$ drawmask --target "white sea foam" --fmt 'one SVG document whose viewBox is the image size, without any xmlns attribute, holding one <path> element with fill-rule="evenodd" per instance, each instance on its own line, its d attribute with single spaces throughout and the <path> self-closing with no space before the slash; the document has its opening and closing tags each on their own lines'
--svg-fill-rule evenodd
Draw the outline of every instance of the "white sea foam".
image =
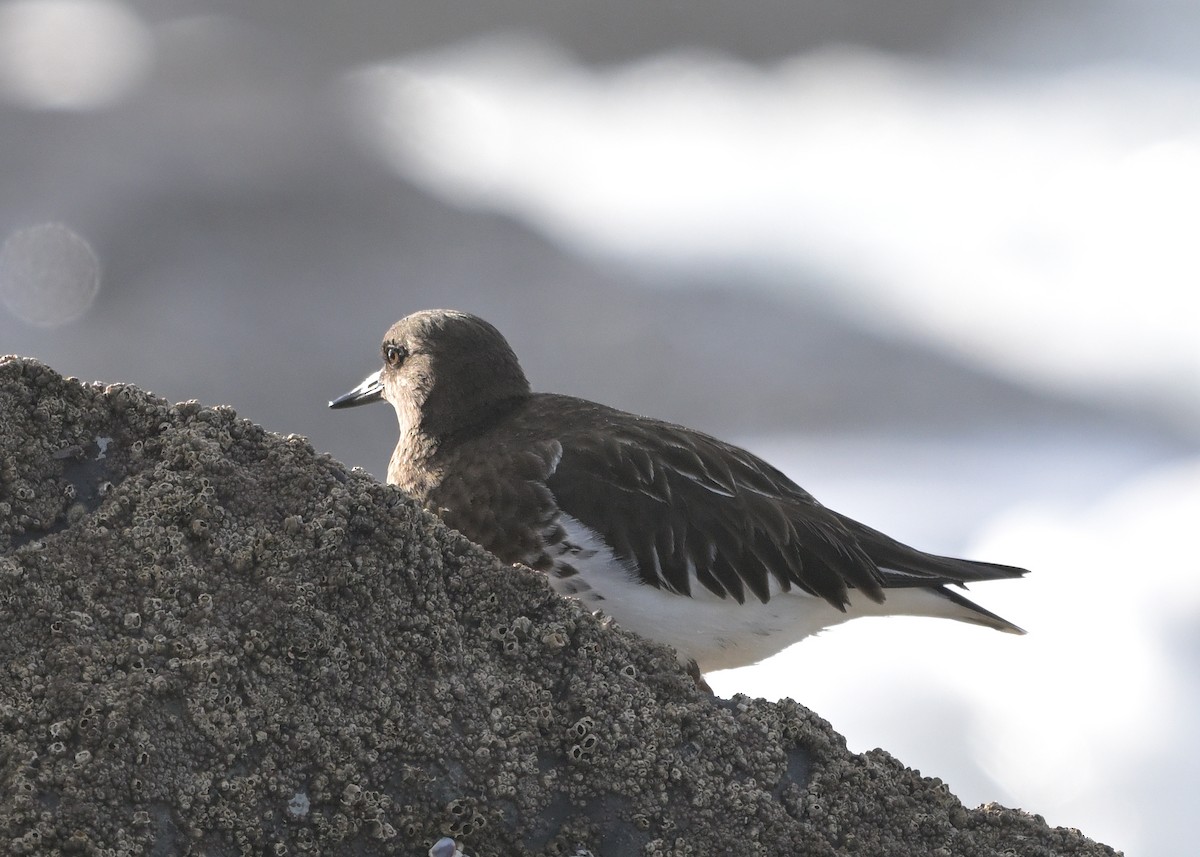
<svg viewBox="0 0 1200 857">
<path fill-rule="evenodd" d="M 923 339 L 1034 385 L 1150 405 L 1193 427 L 1200 419 L 1200 264 L 1193 230 L 1200 217 L 1200 81 L 1159 71 L 1111 65 L 1009 79 L 974 76 L 964 69 L 845 49 L 804 56 L 764 69 L 708 55 L 670 55 L 601 71 L 587 69 L 542 43 L 492 40 L 360 70 L 349 78 L 363 135 L 388 163 L 408 178 L 457 203 L 506 211 L 578 250 L 647 263 L 749 269 L 768 287 L 817 289 L 868 326 Z"/>
</svg>

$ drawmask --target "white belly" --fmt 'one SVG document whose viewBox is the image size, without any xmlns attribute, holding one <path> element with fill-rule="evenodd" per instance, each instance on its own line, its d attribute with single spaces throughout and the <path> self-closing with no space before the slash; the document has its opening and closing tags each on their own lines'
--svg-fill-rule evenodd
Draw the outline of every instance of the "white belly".
<svg viewBox="0 0 1200 857">
<path fill-rule="evenodd" d="M 917 615 L 961 618 L 962 609 L 927 588 L 889 589 L 887 601 L 880 605 L 852 590 L 848 609 L 843 613 L 824 600 L 793 588 L 790 592 L 775 594 L 766 604 L 751 595 L 742 605 L 732 598 L 721 598 L 695 582 L 692 597 L 675 594 L 643 583 L 629 564 L 618 560 L 598 536 L 580 522 L 563 514 L 558 521 L 568 533 L 567 541 L 578 548 L 562 555 L 579 574 L 561 579 L 550 574 L 551 585 L 558 593 L 578 599 L 590 609 L 602 611 L 625 629 L 675 648 L 682 662 L 695 660 L 702 673 L 754 664 L 826 628 L 860 616 Z"/>
</svg>

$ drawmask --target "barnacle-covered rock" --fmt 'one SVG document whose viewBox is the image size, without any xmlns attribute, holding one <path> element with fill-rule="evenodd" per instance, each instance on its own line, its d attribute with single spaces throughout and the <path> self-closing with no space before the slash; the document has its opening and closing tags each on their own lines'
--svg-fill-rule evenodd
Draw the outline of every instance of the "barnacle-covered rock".
<svg viewBox="0 0 1200 857">
<path fill-rule="evenodd" d="M 1107 855 L 1112 850 L 1024 813 L 992 806 L 967 811 L 938 781 L 923 778 L 881 751 L 854 756 L 825 722 L 791 700 L 715 699 L 698 691 L 668 650 L 621 632 L 553 594 L 539 574 L 503 565 L 419 509 L 400 492 L 314 452 L 302 438 L 273 436 L 224 408 L 165 402 L 128 386 L 82 385 L 28 359 L 5 358 L 0 369 L 0 854 L 256 855 L 553 854 L 631 855 L 786 854 Z"/>
</svg>

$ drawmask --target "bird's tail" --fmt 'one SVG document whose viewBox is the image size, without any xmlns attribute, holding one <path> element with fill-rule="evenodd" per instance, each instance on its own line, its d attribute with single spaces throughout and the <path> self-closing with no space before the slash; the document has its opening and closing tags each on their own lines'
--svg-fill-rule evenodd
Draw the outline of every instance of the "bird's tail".
<svg viewBox="0 0 1200 857">
<path fill-rule="evenodd" d="M 981 625 L 1009 633 L 1021 634 L 1025 633 L 1020 627 L 981 607 L 948 587 L 953 585 L 964 588 L 970 582 L 1017 578 L 1029 573 L 1026 569 L 1004 565 L 930 554 L 914 549 L 851 519 L 838 515 L 877 567 L 886 604 L 915 615 L 935 615 Z"/>
<path fill-rule="evenodd" d="M 1024 629 L 996 614 L 987 610 L 958 593 L 945 587 L 937 587 L 933 591 L 943 598 L 949 601 L 958 608 L 950 618 L 995 629 L 1007 633 L 1022 635 L 1026 633 Z"/>
<path fill-rule="evenodd" d="M 885 601 L 878 602 L 851 594 L 851 602 L 848 608 L 849 618 L 860 616 L 916 616 L 951 619 L 1014 634 L 1025 634 L 1024 630 L 1005 619 L 983 608 L 956 592 L 943 586 L 909 586 L 885 590 Z"/>
</svg>

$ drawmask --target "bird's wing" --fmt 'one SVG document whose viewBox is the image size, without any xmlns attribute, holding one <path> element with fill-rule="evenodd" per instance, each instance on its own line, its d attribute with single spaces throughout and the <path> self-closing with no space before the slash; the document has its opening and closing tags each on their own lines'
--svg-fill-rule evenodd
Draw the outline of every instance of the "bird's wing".
<svg viewBox="0 0 1200 857">
<path fill-rule="evenodd" d="M 704 434 L 653 420 L 634 418 L 609 421 L 602 432 L 560 435 L 561 457 L 546 483 L 560 510 L 599 534 L 619 558 L 630 561 L 646 584 L 685 595 L 701 594 L 696 587 L 743 603 L 749 594 L 765 602 L 774 594 L 797 587 L 844 610 L 850 587 L 877 601 L 883 601 L 882 580 L 872 559 L 845 522 L 765 462 L 747 452 Z"/>
<path fill-rule="evenodd" d="M 1010 566 L 931 554 L 914 549 L 882 533 L 845 516 L 834 512 L 878 567 L 882 584 L 886 588 L 899 588 L 915 586 L 962 585 L 971 582 L 1020 577 L 1028 573 L 1026 569 Z"/>
</svg>

